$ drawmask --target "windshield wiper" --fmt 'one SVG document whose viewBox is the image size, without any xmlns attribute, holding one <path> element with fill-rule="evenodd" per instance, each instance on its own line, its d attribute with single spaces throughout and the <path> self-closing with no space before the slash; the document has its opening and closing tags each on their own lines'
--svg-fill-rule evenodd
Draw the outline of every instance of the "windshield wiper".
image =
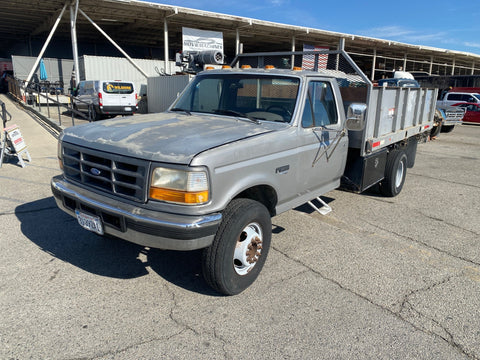
<svg viewBox="0 0 480 360">
<path fill-rule="evenodd" d="M 246 114 L 232 110 L 224 109 L 219 109 L 215 110 L 215 113 L 226 115 L 230 115 L 235 116 L 240 118 L 244 118 L 249 120 L 250 121 L 255 123 L 256 124 L 260 124 L 260 121 L 257 119 Z"/>
<path fill-rule="evenodd" d="M 191 112 L 188 110 L 180 108 L 173 108 L 169 110 L 172 111 L 185 112 L 187 115 L 191 115 Z"/>
</svg>

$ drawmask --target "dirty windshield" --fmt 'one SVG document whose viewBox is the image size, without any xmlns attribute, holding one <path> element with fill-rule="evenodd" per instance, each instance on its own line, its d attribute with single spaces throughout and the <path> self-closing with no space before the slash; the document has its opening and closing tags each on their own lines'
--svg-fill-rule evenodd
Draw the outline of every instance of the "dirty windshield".
<svg viewBox="0 0 480 360">
<path fill-rule="evenodd" d="M 263 120 L 267 121 L 290 122 L 293 114 L 300 82 L 298 78 L 293 77 L 271 76 L 248 74 L 207 74 L 197 76 L 184 94 L 174 105 L 171 110 L 178 111 L 204 113 L 246 118 L 256 121 Z"/>
</svg>

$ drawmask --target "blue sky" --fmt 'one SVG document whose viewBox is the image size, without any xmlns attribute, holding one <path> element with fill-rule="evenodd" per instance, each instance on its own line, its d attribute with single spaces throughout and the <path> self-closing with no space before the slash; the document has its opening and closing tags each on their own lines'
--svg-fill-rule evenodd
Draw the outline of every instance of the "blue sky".
<svg viewBox="0 0 480 360">
<path fill-rule="evenodd" d="M 316 0 L 309 1 L 299 0 L 239 0 L 233 1 L 199 0 L 147 0 L 147 1 L 256 19 L 357 35 L 361 35 L 411 44 L 421 45 L 480 54 L 480 2 L 476 0 L 466 1 L 462 0 L 452 1 L 412 0 L 394 1 L 328 0 L 330 1 Z"/>
</svg>

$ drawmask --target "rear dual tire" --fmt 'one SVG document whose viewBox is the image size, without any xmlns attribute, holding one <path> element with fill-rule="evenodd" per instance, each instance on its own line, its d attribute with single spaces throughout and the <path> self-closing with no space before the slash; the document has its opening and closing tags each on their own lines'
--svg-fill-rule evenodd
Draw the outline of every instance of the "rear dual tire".
<svg viewBox="0 0 480 360">
<path fill-rule="evenodd" d="M 389 153 L 385 170 L 385 174 L 384 179 L 380 184 L 380 191 L 384 196 L 389 197 L 394 197 L 398 195 L 401 191 L 403 187 L 405 181 L 407 169 L 408 160 L 405 151 L 401 150 L 394 150 Z"/>
</svg>

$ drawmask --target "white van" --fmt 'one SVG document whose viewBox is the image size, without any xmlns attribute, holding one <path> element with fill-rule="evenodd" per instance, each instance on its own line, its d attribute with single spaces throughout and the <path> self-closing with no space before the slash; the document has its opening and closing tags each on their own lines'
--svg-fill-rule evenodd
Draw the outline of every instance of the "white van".
<svg viewBox="0 0 480 360">
<path fill-rule="evenodd" d="M 90 80 L 88 81 L 80 81 L 77 88 L 74 100 L 74 108 L 82 112 L 88 113 L 90 107 L 92 114 L 92 120 L 98 120 L 104 118 L 113 117 L 117 115 L 133 115 L 137 110 L 137 96 L 133 82 L 117 80 L 112 81 L 102 80 Z"/>
</svg>

